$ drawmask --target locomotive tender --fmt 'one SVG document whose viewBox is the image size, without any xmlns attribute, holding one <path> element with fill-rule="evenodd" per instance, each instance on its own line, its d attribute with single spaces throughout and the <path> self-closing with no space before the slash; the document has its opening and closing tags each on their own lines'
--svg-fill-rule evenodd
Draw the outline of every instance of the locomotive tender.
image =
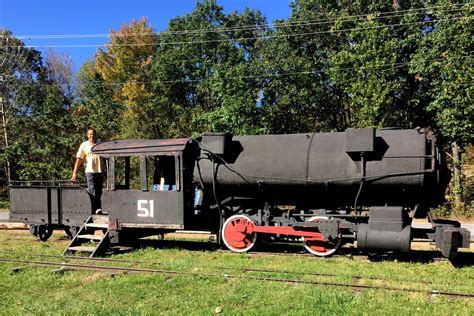
<svg viewBox="0 0 474 316">
<path fill-rule="evenodd" d="M 442 161 L 436 138 L 422 129 L 349 129 L 344 132 L 279 135 L 235 136 L 225 133 L 207 133 L 200 137 L 162 140 L 113 140 L 96 145 L 92 151 L 107 160 L 107 175 L 106 188 L 102 196 L 102 210 L 106 215 L 95 215 L 86 191 L 80 187 L 68 185 L 52 185 L 40 186 L 11 183 L 11 221 L 20 221 L 30 224 L 31 232 L 45 241 L 54 229 L 66 229 L 74 237 L 71 245 L 78 245 L 88 226 L 102 227 L 105 235 L 93 253 L 98 254 L 98 248 L 116 244 L 122 244 L 132 239 L 181 230 L 211 231 L 219 236 L 219 240 L 231 250 L 237 252 L 248 252 L 260 238 L 268 241 L 301 242 L 308 251 L 318 256 L 332 255 L 345 243 L 357 242 L 357 247 L 363 249 L 409 251 L 412 241 L 433 241 L 445 257 L 454 257 L 460 247 L 469 247 L 470 239 L 469 231 L 460 227 L 460 222 L 434 220 L 428 210 L 442 202 L 449 175 Z M 414 217 L 428 218 L 432 228 L 414 228 L 411 224 Z"/>
</svg>

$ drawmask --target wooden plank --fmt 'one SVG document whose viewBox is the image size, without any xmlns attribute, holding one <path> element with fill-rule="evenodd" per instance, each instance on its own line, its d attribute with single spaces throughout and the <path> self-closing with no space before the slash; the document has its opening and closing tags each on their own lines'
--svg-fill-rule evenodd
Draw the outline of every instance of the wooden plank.
<svg viewBox="0 0 474 316">
<path fill-rule="evenodd" d="M 74 247 L 70 247 L 67 249 L 71 251 L 84 252 L 94 252 L 96 248 L 97 247 L 91 246 L 72 246 Z"/>
<path fill-rule="evenodd" d="M 85 226 L 89 228 L 95 228 L 108 229 L 108 224 L 104 224 L 92 223 L 86 223 Z"/>
<path fill-rule="evenodd" d="M 108 215 L 92 215 L 92 217 L 93 223 L 102 224 L 107 224 L 108 226 L 109 219 Z"/>
<path fill-rule="evenodd" d="M 96 240 L 99 241 L 103 239 L 103 236 L 94 235 L 90 234 L 85 234 L 83 235 L 78 235 L 77 238 L 82 239 L 92 240 Z"/>
</svg>

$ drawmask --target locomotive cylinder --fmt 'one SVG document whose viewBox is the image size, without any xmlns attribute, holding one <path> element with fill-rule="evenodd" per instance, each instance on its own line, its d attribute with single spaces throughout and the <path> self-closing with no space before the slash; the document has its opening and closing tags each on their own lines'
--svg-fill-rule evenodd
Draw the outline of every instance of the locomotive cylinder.
<svg viewBox="0 0 474 316">
<path fill-rule="evenodd" d="M 398 250 L 404 252 L 410 251 L 411 233 L 411 226 L 406 226 L 403 230 L 399 232 L 393 231 L 375 230 L 371 230 L 368 224 L 360 224 L 359 229 L 357 233 L 357 248 L 364 249 L 373 249 L 394 250 Z"/>
<path fill-rule="evenodd" d="M 368 224 L 360 224 L 357 233 L 357 248 L 397 250 L 404 252 L 408 252 L 410 250 L 411 232 L 410 220 L 407 213 L 403 209 L 402 207 L 371 207 L 369 213 L 369 219 Z"/>
</svg>

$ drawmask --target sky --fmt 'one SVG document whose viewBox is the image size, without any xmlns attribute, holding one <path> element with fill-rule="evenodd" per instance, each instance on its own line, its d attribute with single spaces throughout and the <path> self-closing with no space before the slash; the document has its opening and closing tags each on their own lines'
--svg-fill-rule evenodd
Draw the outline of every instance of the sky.
<svg viewBox="0 0 474 316">
<path fill-rule="evenodd" d="M 193 11 L 197 0 L 40 0 L 0 0 L 0 28 L 8 28 L 15 36 L 62 35 L 99 34 L 108 34 L 111 29 L 116 30 L 123 24 L 146 16 L 156 32 L 166 29 L 169 20 Z M 75 38 L 37 39 L 31 38 L 22 39 L 26 45 L 34 45 L 36 49 L 44 52 L 48 49 L 52 49 L 56 52 L 64 53 L 70 56 L 74 64 L 74 69 L 78 70 L 85 61 L 93 57 L 97 47 L 76 47 L 46 48 L 41 46 L 88 45 L 104 44 L 109 41 L 106 37 L 92 38 Z M 226 0 L 218 0 L 218 4 L 224 7 L 224 12 L 229 13 L 235 10 L 242 12 L 245 7 L 255 10 L 259 10 L 267 17 L 268 22 L 289 17 L 290 13 L 289 0 L 254 0 L 250 1 Z"/>
</svg>

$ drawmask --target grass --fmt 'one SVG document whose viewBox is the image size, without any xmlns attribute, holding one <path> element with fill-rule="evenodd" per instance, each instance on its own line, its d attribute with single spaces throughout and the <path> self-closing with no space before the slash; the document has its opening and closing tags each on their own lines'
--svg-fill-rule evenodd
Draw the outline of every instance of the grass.
<svg viewBox="0 0 474 316">
<path fill-rule="evenodd" d="M 318 258 L 279 256 L 250 257 L 246 255 L 206 250 L 188 250 L 177 247 L 175 242 L 169 248 L 147 248 L 112 257 L 146 262 L 139 267 L 216 274 L 216 276 L 188 275 L 111 274 L 94 272 L 72 271 L 61 273 L 52 273 L 52 268 L 24 267 L 18 272 L 13 272 L 18 265 L 0 263 L 0 314 L 137 314 L 180 314 L 207 315 L 217 313 L 228 315 L 246 314 L 265 315 L 352 314 L 392 314 L 405 313 L 470 315 L 474 309 L 474 299 L 457 299 L 438 296 L 432 297 L 425 294 L 366 289 L 358 291 L 341 287 L 263 282 L 251 279 L 252 276 L 259 276 L 367 284 L 384 284 L 389 286 L 444 290 L 474 293 L 474 266 L 456 268 L 448 261 L 426 263 L 389 261 L 383 262 L 371 262 L 361 257 Z M 11 239 L 12 231 L 0 231 L 0 256 L 26 258 L 31 253 L 60 255 L 68 243 L 56 232 L 49 242 L 43 243 L 24 237 L 19 241 Z M 277 269 L 291 273 L 246 273 L 244 279 L 224 279 L 223 274 L 242 274 L 242 268 Z M 303 276 L 296 272 L 316 272 L 337 273 L 338 277 Z M 354 275 L 361 275 L 391 279 L 391 281 L 353 279 Z"/>
</svg>

